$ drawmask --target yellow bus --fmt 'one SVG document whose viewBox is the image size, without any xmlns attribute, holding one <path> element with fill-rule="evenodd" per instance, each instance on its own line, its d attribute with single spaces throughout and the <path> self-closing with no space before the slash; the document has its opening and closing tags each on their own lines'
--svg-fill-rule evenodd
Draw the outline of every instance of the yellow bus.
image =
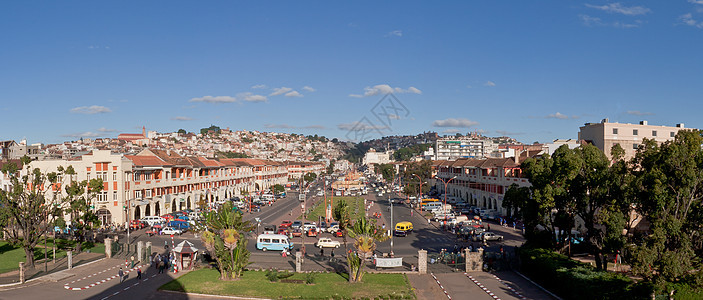
<svg viewBox="0 0 703 300">
<path fill-rule="evenodd" d="M 422 199 L 421 201 L 421 205 L 423 205 L 423 206 L 428 204 L 431 203 L 435 202 L 439 202 L 439 200 L 437 199 L 427 198 L 429 199 Z"/>
</svg>

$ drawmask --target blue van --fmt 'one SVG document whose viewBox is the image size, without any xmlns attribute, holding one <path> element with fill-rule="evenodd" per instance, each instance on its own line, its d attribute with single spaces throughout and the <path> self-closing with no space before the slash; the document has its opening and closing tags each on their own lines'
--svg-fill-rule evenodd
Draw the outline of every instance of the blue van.
<svg viewBox="0 0 703 300">
<path fill-rule="evenodd" d="M 262 234 L 257 237 L 256 242 L 256 248 L 263 251 L 272 250 L 276 251 L 291 250 L 293 249 L 293 243 L 290 241 L 288 236 L 280 234 Z"/>
</svg>

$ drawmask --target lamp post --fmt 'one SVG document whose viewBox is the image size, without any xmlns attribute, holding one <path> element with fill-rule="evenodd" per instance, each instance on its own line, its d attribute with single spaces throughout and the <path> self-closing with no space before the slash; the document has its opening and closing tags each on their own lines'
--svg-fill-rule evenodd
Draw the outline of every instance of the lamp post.
<svg viewBox="0 0 703 300">
<path fill-rule="evenodd" d="M 442 210 L 445 216 L 445 222 L 447 219 L 446 203 L 447 197 L 447 190 L 449 182 L 450 182 L 454 179 L 458 177 L 457 176 L 453 176 L 453 177 L 446 181 L 440 177 L 438 176 L 435 177 L 435 178 L 440 180 L 444 183 L 445 187 L 444 192 L 444 201 Z"/>
<path fill-rule="evenodd" d="M 418 190 L 418 196 L 416 200 L 419 203 L 421 203 L 422 187 L 423 183 L 422 178 L 418 175 L 414 173 L 412 175 L 418 178 L 419 179 Z M 420 207 L 422 210 L 421 204 Z"/>
</svg>

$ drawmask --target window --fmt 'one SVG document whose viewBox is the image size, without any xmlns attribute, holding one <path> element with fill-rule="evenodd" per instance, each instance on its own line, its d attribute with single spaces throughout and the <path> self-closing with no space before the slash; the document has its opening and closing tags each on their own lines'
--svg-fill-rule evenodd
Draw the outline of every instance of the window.
<svg viewBox="0 0 703 300">
<path fill-rule="evenodd" d="M 146 190 L 145 193 L 145 197 L 150 198 L 152 197 L 152 190 L 150 189 L 148 190 Z"/>
<path fill-rule="evenodd" d="M 633 145 L 633 149 L 636 150 L 638 149 L 639 145 L 640 144 L 634 143 Z"/>
<path fill-rule="evenodd" d="M 145 173 L 145 180 L 151 180 L 152 178 L 152 173 Z"/>
<path fill-rule="evenodd" d="M 113 200 L 116 201 L 118 200 L 118 192 L 116 191 L 114 192 L 113 193 Z"/>
<path fill-rule="evenodd" d="M 638 130 L 637 129 L 633 129 L 633 135 L 638 135 Z"/>
<path fill-rule="evenodd" d="M 137 190 L 136 192 L 135 190 L 135 198 L 142 198 L 142 192 L 141 190 Z"/>
<path fill-rule="evenodd" d="M 113 172 L 113 179 L 111 180 L 116 181 L 117 181 L 117 172 Z"/>
<path fill-rule="evenodd" d="M 657 135 L 657 131 L 655 130 L 652 131 L 652 136 L 656 137 Z"/>
<path fill-rule="evenodd" d="M 612 131 L 613 134 L 618 134 L 618 128 L 613 128 Z"/>
<path fill-rule="evenodd" d="M 102 192 L 97 195 L 97 202 L 106 202 L 107 200 L 107 192 Z"/>
<path fill-rule="evenodd" d="M 91 177 L 91 175 L 88 171 L 87 176 L 87 180 L 90 181 Z"/>
<path fill-rule="evenodd" d="M 675 137 L 675 132 L 670 132 L 670 137 Z"/>
<path fill-rule="evenodd" d="M 97 172 L 96 177 L 97 175 L 97 179 L 102 179 L 103 181 L 107 181 L 107 172 Z"/>
</svg>

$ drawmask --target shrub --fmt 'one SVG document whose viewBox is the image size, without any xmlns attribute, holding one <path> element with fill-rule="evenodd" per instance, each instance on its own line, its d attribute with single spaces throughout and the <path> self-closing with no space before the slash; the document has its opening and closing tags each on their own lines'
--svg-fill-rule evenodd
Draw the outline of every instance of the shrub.
<svg viewBox="0 0 703 300">
<path fill-rule="evenodd" d="M 548 249 L 528 248 L 523 247 L 519 251 L 522 264 L 521 269 L 526 275 L 556 294 L 567 299 L 641 299 L 644 295 L 645 299 L 651 290 L 641 285 L 636 285 L 634 281 L 628 277 L 620 274 L 597 270 L 590 265 L 576 261 Z"/>
<path fill-rule="evenodd" d="M 309 273 L 306 273 L 304 277 L 305 277 L 305 283 L 308 284 L 314 284 L 316 279 L 317 273 L 311 272 L 307 272 Z"/>
<path fill-rule="evenodd" d="M 279 270 L 268 270 L 265 275 L 268 280 L 272 282 L 276 282 L 279 280 L 278 271 Z"/>
</svg>

